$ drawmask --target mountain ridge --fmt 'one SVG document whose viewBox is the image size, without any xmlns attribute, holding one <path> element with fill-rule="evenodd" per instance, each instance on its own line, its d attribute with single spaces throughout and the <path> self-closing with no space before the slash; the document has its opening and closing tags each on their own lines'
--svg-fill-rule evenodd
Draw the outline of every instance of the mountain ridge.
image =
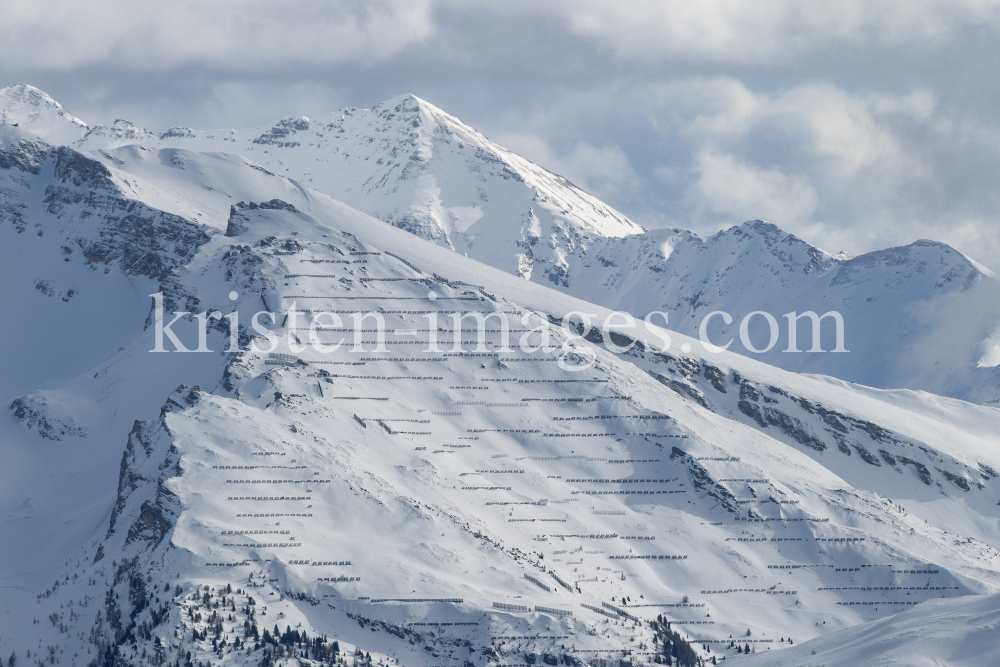
<svg viewBox="0 0 1000 667">
<path fill-rule="evenodd" d="M 560 662 L 599 665 L 607 654 L 645 665 L 657 650 L 648 621 L 664 614 L 703 657 L 737 655 L 726 635 L 750 636 L 759 650 L 784 647 L 772 635 L 803 641 L 934 598 L 997 591 L 998 411 L 921 392 L 879 390 L 787 371 L 732 353 L 711 355 L 679 333 L 665 350 L 662 329 L 582 330 L 565 362 L 595 358 L 585 370 L 562 370 L 557 355 L 574 330 L 550 325 L 574 309 L 606 318 L 610 311 L 458 255 L 234 156 L 126 146 L 90 154 L 48 147 L 34 173 L 12 166 L 0 172 L 3 187 L 18 194 L 25 231 L 0 223 L 5 286 L 21 312 L 33 313 L 31 339 L 68 331 L 88 340 L 86 365 L 66 374 L 61 363 L 79 353 L 61 345 L 26 349 L 18 327 L 4 327 L 5 343 L 28 361 L 17 373 L 4 369 L 15 396 L 0 429 L 11 457 L 0 486 L 2 507 L 18 520 L 0 524 L 6 581 L 18 579 L 21 588 L 0 588 L 0 601 L 10 610 L 38 609 L 39 624 L 22 611 L 3 643 L 35 652 L 37 642 L 71 664 L 140 665 L 158 660 L 245 666 L 264 659 L 245 630 L 282 625 L 409 665 Z M 387 352 L 377 354 L 375 331 L 367 331 L 359 353 L 332 325 L 314 333 L 325 346 L 346 340 L 340 351 L 294 350 L 308 334 L 293 318 L 274 317 L 282 357 L 246 349 L 251 339 L 263 350 L 269 342 L 250 327 L 252 314 L 267 307 L 289 314 L 290 306 L 335 312 L 377 311 L 386 319 Z M 150 353 L 156 327 L 149 296 L 160 291 L 170 311 L 238 313 L 241 354 L 230 355 L 228 321 L 208 319 L 205 354 Z M 534 329 L 550 333 L 557 353 L 501 351 L 497 331 L 484 332 L 487 352 L 476 351 L 476 328 L 461 332 L 462 350 L 452 348 L 452 311 L 508 312 L 514 340 Z M 95 260 L 81 251 L 109 238 L 135 242 Z M 199 320 L 188 315 L 174 329 L 193 349 Z M 89 310 L 106 301 L 108 320 L 88 334 Z M 278 658 L 324 665 L 310 647 L 308 656 L 282 654 Z M 433 330 L 446 350 L 423 352 Z M 127 237 L 133 223 L 158 241 Z M 104 328 L 120 337 L 97 347 Z"/>
<path fill-rule="evenodd" d="M 17 84 L 0 89 L 0 107 L 3 125 L 15 124 L 42 136 L 48 141 L 58 144 L 67 144 L 80 139 L 88 128 L 86 123 L 72 114 L 44 91 L 27 84 Z"/>
<path fill-rule="evenodd" d="M 825 353 L 786 354 L 787 330 L 769 352 L 757 355 L 735 335 L 733 349 L 788 370 L 826 374 L 877 387 L 919 389 L 981 403 L 1000 401 L 1000 292 L 994 273 L 943 243 L 923 241 L 853 257 L 825 252 L 769 223 L 753 221 L 704 237 L 682 230 L 644 230 L 563 179 L 503 149 L 457 119 L 413 95 L 402 95 L 367 110 L 350 108 L 315 119 L 289 117 L 268 126 L 246 130 L 196 131 L 177 127 L 157 134 L 122 121 L 89 129 L 73 146 L 86 153 L 126 145 L 239 154 L 273 173 L 283 174 L 418 236 L 531 281 L 641 317 L 653 311 L 669 311 L 669 328 L 696 337 L 705 314 L 722 309 L 740 321 L 752 311 L 767 311 L 780 320 L 786 312 L 840 312 L 846 322 L 850 361 Z M 749 329 L 755 349 L 763 349 L 768 339 L 759 319 Z M 719 318 L 708 324 L 712 339 L 722 330 Z M 726 341 L 735 329 L 723 332 Z"/>
</svg>

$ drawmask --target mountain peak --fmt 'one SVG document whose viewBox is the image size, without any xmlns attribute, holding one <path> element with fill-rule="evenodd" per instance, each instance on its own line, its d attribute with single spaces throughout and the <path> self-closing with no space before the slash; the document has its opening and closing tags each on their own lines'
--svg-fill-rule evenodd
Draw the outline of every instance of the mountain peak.
<svg viewBox="0 0 1000 667">
<path fill-rule="evenodd" d="M 116 119 L 110 127 L 100 124 L 88 129 L 80 141 L 87 140 L 93 140 L 98 139 L 102 141 L 111 140 L 116 143 L 135 143 L 144 140 L 153 140 L 157 135 L 124 119 Z M 177 127 L 170 130 L 175 131 Z"/>
<path fill-rule="evenodd" d="M 391 98 L 376 105 L 372 110 L 377 113 L 384 110 L 405 111 L 416 111 L 422 109 L 436 114 L 449 115 L 431 103 L 411 93 L 406 93 Z"/>
<path fill-rule="evenodd" d="M 737 228 L 740 232 L 749 236 L 755 236 L 760 238 L 770 247 L 784 241 L 797 242 L 807 245 L 812 249 L 811 245 L 796 236 L 774 224 L 763 220 L 759 220 L 746 221 Z"/>
<path fill-rule="evenodd" d="M 54 108 L 71 116 L 58 102 L 45 92 L 31 85 L 20 83 L 0 89 L 0 107 L 9 112 L 19 109 L 34 111 L 39 111 L 46 108 Z"/>
<path fill-rule="evenodd" d="M 88 128 L 86 123 L 72 114 L 48 94 L 32 85 L 22 83 L 0 89 L 0 123 L 11 125 L 15 125 L 34 133 L 55 144 L 67 144 L 80 138 Z"/>
<path fill-rule="evenodd" d="M 747 237 L 760 239 L 766 248 L 773 252 L 781 246 L 782 255 L 792 248 L 801 253 L 803 257 L 809 264 L 827 264 L 829 260 L 844 261 L 849 255 L 834 255 L 814 246 L 806 241 L 772 223 L 761 220 L 746 221 L 738 227 L 733 227 L 729 231 Z"/>
<path fill-rule="evenodd" d="M 398 116 L 402 116 L 407 124 L 412 126 L 415 132 L 420 133 L 433 132 L 440 128 L 466 142 L 485 147 L 493 144 L 486 137 L 454 116 L 418 96 L 408 93 L 388 99 L 372 108 L 372 113 L 384 120 L 392 120 Z"/>
<path fill-rule="evenodd" d="M 773 247 L 788 234 L 776 225 L 760 219 L 743 222 L 741 225 L 732 227 L 730 231 L 735 233 L 737 236 L 742 235 L 761 239 L 767 247 Z"/>
<path fill-rule="evenodd" d="M 385 108 L 393 108 L 400 105 L 407 104 L 423 105 L 430 104 L 421 98 L 411 93 L 404 93 L 383 101 L 373 107 L 374 109 Z"/>
<path fill-rule="evenodd" d="M 951 258 L 956 266 L 970 268 L 977 272 L 994 279 L 998 277 L 996 273 L 955 248 L 947 243 L 926 239 L 919 239 L 906 247 L 935 250 L 943 257 Z"/>
</svg>

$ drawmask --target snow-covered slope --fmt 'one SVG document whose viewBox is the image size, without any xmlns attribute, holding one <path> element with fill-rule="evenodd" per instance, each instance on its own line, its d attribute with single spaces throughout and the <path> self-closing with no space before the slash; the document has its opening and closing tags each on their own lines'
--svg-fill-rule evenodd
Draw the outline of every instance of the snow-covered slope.
<svg viewBox="0 0 1000 667">
<path fill-rule="evenodd" d="M 276 173 L 287 175 L 396 226 L 463 254 L 525 277 L 531 277 L 537 264 L 547 280 L 562 281 L 567 265 L 565 256 L 583 253 L 596 238 L 617 237 L 643 232 L 642 228 L 565 179 L 506 150 L 452 116 L 411 94 L 387 100 L 371 109 L 345 109 L 320 118 L 286 118 L 271 126 L 240 130 L 196 131 L 177 127 L 157 135 L 120 120 L 110 127 L 93 127 L 76 146 L 84 150 L 113 147 L 129 143 L 241 154 Z"/>
<path fill-rule="evenodd" d="M 984 665 L 1000 664 L 1000 644 L 997 640 L 1000 621 L 1000 596 L 991 595 L 972 598 L 931 601 L 893 617 L 867 623 L 776 653 L 753 656 L 744 663 L 753 667 L 922 667 L 977 667 Z"/>
<path fill-rule="evenodd" d="M 3 378 L 10 407 L 0 425 L 5 458 L 0 485 L 3 649 L 73 664 L 259 664 L 265 655 L 245 630 L 296 630 L 407 665 L 590 663 L 597 658 L 645 663 L 662 647 L 648 622 L 662 615 L 704 655 L 737 655 L 729 636 L 772 650 L 897 612 L 928 599 L 999 591 L 1000 411 L 919 392 L 870 389 L 827 378 L 792 374 L 735 354 L 705 355 L 695 341 L 677 335 L 665 351 L 659 330 L 588 331 L 572 355 L 561 355 L 568 332 L 548 323 L 574 310 L 608 316 L 605 309 L 495 269 L 413 236 L 236 156 L 127 146 L 86 155 L 50 145 L 19 128 L 4 128 L 0 176 L 7 209 L 0 228 L 4 284 L 30 318 L 6 324 Z M 203 354 L 156 353 L 149 295 L 162 290 L 168 311 L 239 313 L 241 353 L 227 355 L 229 319 L 215 320 Z M 385 321 L 386 349 L 378 352 L 375 316 L 363 322 L 362 349 L 327 316 L 311 335 L 304 310 L 335 311 L 350 330 L 353 312 L 378 312 Z M 508 313 L 513 347 L 504 351 L 496 315 L 487 321 L 485 351 L 477 349 L 474 317 L 464 319 L 454 348 L 452 312 Z M 254 312 L 277 311 L 273 325 L 282 358 L 248 349 Z M 280 661 L 327 662 L 326 648 L 299 644 Z M 197 346 L 196 321 L 188 315 L 173 326 L 183 344 Z M 557 350 L 525 352 L 518 341 L 535 344 L 548 332 Z M 347 339 L 338 350 L 297 349 L 314 337 L 325 346 Z M 571 370 L 589 356 L 593 366 Z"/>
<path fill-rule="evenodd" d="M 79 150 L 101 150 L 128 145 L 236 154 L 345 202 L 373 216 L 481 262 L 585 300 L 644 316 L 651 311 L 669 312 L 669 328 L 695 337 L 706 314 L 721 309 L 736 318 L 731 326 L 716 317 L 708 328 L 713 340 L 734 340 L 731 350 L 789 370 L 826 374 L 876 387 L 920 389 L 989 405 L 1000 401 L 1000 284 L 992 273 L 946 245 L 927 241 L 853 257 L 829 254 L 767 223 L 753 221 L 706 238 L 681 230 L 644 230 L 560 177 L 500 147 L 454 117 L 415 96 L 400 96 L 369 109 L 346 109 L 318 119 L 286 118 L 270 126 L 241 130 L 198 131 L 177 127 L 157 134 L 122 120 L 91 128 L 80 138 L 82 122 L 63 113 L 41 113 L 59 106 L 41 91 L 22 85 L 0 91 L 0 106 L 11 102 L 11 118 L 32 114 L 47 119 L 34 130 L 54 144 L 72 140 Z M 813 353 L 809 321 L 799 322 L 799 353 L 789 353 L 786 313 L 835 310 L 844 316 L 847 354 Z M 770 350 L 760 355 L 748 350 L 738 334 L 741 319 L 753 311 L 768 311 L 779 321 L 779 338 Z M 756 350 L 765 348 L 770 335 L 763 318 L 756 315 L 749 337 Z M 827 319 L 823 350 L 833 348 L 833 321 Z"/>
<path fill-rule="evenodd" d="M 0 123 L 25 129 L 57 145 L 65 145 L 80 140 L 89 129 L 86 123 L 73 115 L 61 105 L 47 94 L 31 85 L 18 84 L 0 89 Z"/>
<path fill-rule="evenodd" d="M 997 345 L 1000 325 L 1000 282 L 993 273 L 944 243 L 924 241 L 854 257 L 829 254 L 766 222 L 753 221 L 704 238 L 683 230 L 652 230 L 645 234 L 597 242 L 571 271 L 578 279 L 566 291 L 641 317 L 652 311 L 669 312 L 670 328 L 697 338 L 703 320 L 714 311 L 726 311 L 734 320 L 728 325 L 719 314 L 708 320 L 708 339 L 721 346 L 732 340 L 731 350 L 788 370 L 824 374 L 875 387 L 918 389 L 994 405 L 1000 397 Z M 771 349 L 761 354 L 747 348 L 740 335 L 741 320 L 754 311 L 768 312 L 777 320 L 779 336 Z M 841 313 L 844 323 L 844 346 L 850 353 L 836 353 L 835 320 L 822 321 L 821 353 L 813 353 L 813 328 L 807 318 L 797 323 L 797 352 L 789 352 L 789 323 L 785 313 Z M 754 350 L 768 349 L 771 332 L 763 315 L 752 318 L 748 337 Z"/>
</svg>

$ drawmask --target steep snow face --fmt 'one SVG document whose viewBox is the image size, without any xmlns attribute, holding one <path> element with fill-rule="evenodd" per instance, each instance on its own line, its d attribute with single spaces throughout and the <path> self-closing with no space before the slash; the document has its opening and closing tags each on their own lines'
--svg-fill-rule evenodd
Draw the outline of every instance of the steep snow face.
<svg viewBox="0 0 1000 667">
<path fill-rule="evenodd" d="M 549 321 L 576 309 L 606 317 L 608 310 L 471 261 L 235 157 L 126 147 L 89 156 L 56 148 L 8 160 L 6 188 L 18 195 L 24 231 L 11 230 L 6 244 L 29 249 L 36 274 L 66 264 L 69 277 L 93 276 L 95 292 L 137 279 L 140 296 L 160 288 L 170 311 L 238 313 L 240 354 L 229 354 L 228 320 L 218 320 L 205 337 L 208 354 L 151 353 L 155 330 L 147 309 L 126 311 L 134 334 L 70 379 L 26 370 L 37 382 L 13 398 L 0 427 L 7 465 L 0 469 L 0 503 L 11 520 L 0 523 L 1 576 L 0 601 L 10 612 L 11 650 L 46 647 L 69 662 L 136 666 L 151 661 L 257 665 L 264 657 L 246 632 L 289 628 L 410 665 L 536 663 L 538 656 L 573 666 L 609 652 L 647 663 L 654 647 L 648 621 L 662 614 L 705 655 L 736 656 L 728 637 L 773 650 L 864 621 L 886 617 L 930 598 L 999 591 L 1000 418 L 997 410 L 916 392 L 874 390 L 826 378 L 788 373 L 734 354 L 705 355 L 681 334 L 667 350 L 644 328 L 645 342 L 612 355 L 603 336 L 625 349 L 640 332 L 587 332 L 570 364 L 593 355 L 590 368 L 567 372 L 557 362 L 568 334 Z M 359 344 L 329 316 L 310 332 L 307 311 L 333 311 L 350 330 L 353 312 L 377 312 L 385 321 L 386 350 L 378 351 L 377 317 L 367 319 Z M 104 243 L 100 261 L 66 261 L 60 245 L 30 245 L 68 232 L 87 248 Z M 481 351 L 472 317 L 455 324 L 452 312 L 508 313 L 513 349 L 503 349 L 502 326 L 489 319 Z M 278 357 L 247 348 L 272 346 L 249 326 L 254 312 L 273 310 Z M 532 329 L 551 336 L 555 353 L 523 351 L 517 342 Z M 198 345 L 197 322 L 188 315 L 173 327 L 183 343 Z M 30 305 L 33 313 L 55 312 L 66 303 L 49 297 Z M 295 659 L 316 666 L 316 649 L 298 646 Z M 45 147 L 25 134 L 4 145 Z"/>
<path fill-rule="evenodd" d="M 34 133 L 57 145 L 67 145 L 82 138 L 88 128 L 87 124 L 72 114 L 47 94 L 31 85 L 18 84 L 0 89 L 0 120 L 7 125 L 14 125 Z"/>
</svg>

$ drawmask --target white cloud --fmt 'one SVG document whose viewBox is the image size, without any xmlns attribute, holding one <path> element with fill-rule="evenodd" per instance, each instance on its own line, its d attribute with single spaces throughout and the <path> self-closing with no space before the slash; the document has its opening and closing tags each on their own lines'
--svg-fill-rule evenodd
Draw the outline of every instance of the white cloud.
<svg viewBox="0 0 1000 667">
<path fill-rule="evenodd" d="M 521 132 L 510 132 L 494 137 L 500 144 L 562 176 L 598 198 L 614 198 L 631 196 L 641 185 L 641 180 L 630 164 L 628 157 L 619 146 L 608 143 L 598 147 L 584 141 L 577 141 L 565 150 L 557 151 L 540 135 Z"/>
<path fill-rule="evenodd" d="M 62 0 L 0 1 L 0 60 L 7 71 L 65 71 L 96 65 L 128 70 L 157 71 L 191 64 L 223 69 L 264 70 L 300 65 L 326 65 L 340 63 L 369 64 L 386 60 L 429 37 L 433 31 L 430 0 L 339 0 L 333 1 L 287 0 L 279 3 L 262 0 L 177 0 L 167 3 L 127 0 L 95 0 L 88 3 Z"/>
<path fill-rule="evenodd" d="M 741 189 L 727 195 L 725 188 L 706 190 L 705 174 L 719 173 L 731 177 L 733 185 L 752 182 L 748 174 L 766 174 L 759 187 L 762 210 L 771 202 L 772 221 L 826 247 L 860 252 L 922 238 L 933 238 L 951 243 L 994 266 L 1000 249 L 1000 230 L 990 223 L 997 201 L 996 189 L 989 185 L 1000 168 L 1000 127 L 939 103 L 927 90 L 917 90 L 905 95 L 851 94 L 828 83 L 807 83 L 773 95 L 754 95 L 752 100 L 730 95 L 731 82 L 720 82 L 724 99 L 738 100 L 710 115 L 699 115 L 682 126 L 696 152 L 694 168 L 700 175 L 694 190 L 700 206 L 737 215 L 736 201 L 754 201 Z M 719 160 L 717 150 L 734 157 Z M 795 175 L 783 182 L 782 175 Z"/>
<path fill-rule="evenodd" d="M 894 130 L 894 120 L 903 117 L 912 122 L 926 123 L 934 110 L 934 99 L 925 91 L 917 91 L 903 98 L 853 95 L 829 83 L 805 83 L 773 95 L 753 94 L 736 81 L 720 81 L 725 100 L 732 100 L 713 115 L 697 115 L 688 126 L 689 132 L 716 143 L 747 146 L 763 138 L 785 147 L 787 159 L 811 163 L 811 168 L 822 170 L 826 178 L 839 181 L 854 179 L 873 167 L 884 177 L 890 176 L 905 177 L 903 173 L 920 169 L 918 163 L 904 160 L 904 149 Z M 730 88 L 735 85 L 743 89 L 739 97 L 732 95 Z"/>
<path fill-rule="evenodd" d="M 927 238 L 949 242 L 988 266 L 1000 268 L 1000 232 L 995 213 L 1000 207 L 996 176 L 1000 171 L 1000 124 L 991 116 L 982 116 L 921 86 L 899 93 L 848 91 L 827 81 L 807 81 L 776 91 L 756 92 L 734 77 L 700 77 L 643 84 L 562 92 L 554 101 L 507 113 L 499 125 L 545 139 L 553 145 L 572 145 L 572 137 L 587 136 L 592 145 L 614 144 L 624 152 L 635 177 L 633 189 L 605 189 L 607 200 L 646 226 L 681 226 L 705 233 L 752 218 L 764 218 L 828 250 L 858 253 Z M 547 166 L 566 164 L 568 155 L 537 150 L 527 155 Z M 618 135 L 607 128 L 628 128 Z"/>
<path fill-rule="evenodd" d="M 559 4 L 574 32 L 592 39 L 616 57 L 626 62 L 699 61 L 725 62 L 741 65 L 787 65 L 788 59 L 807 57 L 837 49 L 907 49 L 918 46 L 926 49 L 954 39 L 965 30 L 986 25 L 997 27 L 997 2 L 976 0 L 851 0 L 805 3 L 795 0 L 773 0 L 763 3 L 740 0 L 639 0 L 629 3 L 627 11 L 622 5 L 594 0 L 574 0 Z"/>
<path fill-rule="evenodd" d="M 776 168 L 762 169 L 730 155 L 721 154 L 709 149 L 703 149 L 696 157 L 694 168 L 699 176 L 690 194 L 697 208 L 705 208 L 738 219 L 761 219 L 782 221 L 786 224 L 798 224 L 810 220 L 817 207 L 818 197 L 816 190 L 806 179 L 799 175 L 789 175 Z"/>
<path fill-rule="evenodd" d="M 560 161 L 567 177 L 580 185 L 599 198 L 618 197 L 631 194 L 639 185 L 639 178 L 630 165 L 628 157 L 620 147 L 608 143 L 598 148 L 584 141 L 579 141 L 573 147 Z"/>
<path fill-rule="evenodd" d="M 67 71 L 90 65 L 156 71 L 189 64 L 237 72 L 346 63 L 369 65 L 403 57 L 462 66 L 487 67 L 515 62 L 533 71 L 579 72 L 583 64 L 606 66 L 608 59 L 619 66 L 653 68 L 662 77 L 664 66 L 794 69 L 803 64 L 821 68 L 859 62 L 868 68 L 897 65 L 903 59 L 933 59 L 944 52 L 976 43 L 991 47 L 1000 23 L 999 0 L 846 0 L 826 3 L 776 0 L 764 3 L 747 0 L 634 0 L 624 5 L 603 0 L 554 0 L 550 2 L 463 0 L 181 0 L 163 4 L 144 0 L 0 0 L 0 61 L 4 70 Z"/>
</svg>

